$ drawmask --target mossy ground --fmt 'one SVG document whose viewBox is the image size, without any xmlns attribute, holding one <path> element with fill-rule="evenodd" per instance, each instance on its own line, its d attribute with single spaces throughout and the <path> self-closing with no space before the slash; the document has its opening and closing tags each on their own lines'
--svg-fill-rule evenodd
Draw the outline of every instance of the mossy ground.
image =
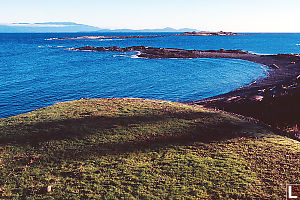
<svg viewBox="0 0 300 200">
<path fill-rule="evenodd" d="M 25 114 L 0 120 L 0 196 L 5 199 L 152 199 L 284 199 L 286 183 L 300 183 L 300 143 L 294 140 L 273 134 L 270 130 L 257 124 L 251 123 L 230 115 L 209 110 L 200 107 L 171 102 L 137 99 L 90 99 L 61 103 Z M 52 186 L 51 192 L 46 192 L 47 186 Z"/>
</svg>

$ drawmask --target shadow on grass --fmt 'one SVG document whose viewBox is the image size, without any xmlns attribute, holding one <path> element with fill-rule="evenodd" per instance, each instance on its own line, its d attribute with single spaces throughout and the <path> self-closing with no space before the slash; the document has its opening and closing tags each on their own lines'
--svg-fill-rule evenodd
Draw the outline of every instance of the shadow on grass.
<svg viewBox="0 0 300 200">
<path fill-rule="evenodd" d="M 83 159 L 89 156 L 98 156 L 110 154 L 117 154 L 141 150 L 158 148 L 170 145 L 183 144 L 190 144 L 196 142 L 202 142 L 207 143 L 213 141 L 217 141 L 230 139 L 241 136 L 246 137 L 253 136 L 250 134 L 246 135 L 245 132 L 251 130 L 253 125 L 246 121 L 240 121 L 234 124 L 231 119 L 227 119 L 223 114 L 219 113 L 193 112 L 180 113 L 164 115 L 131 116 L 115 117 L 87 117 L 79 119 L 70 119 L 58 121 L 53 121 L 41 122 L 29 125 L 8 126 L 0 127 L 0 131 L 5 131 L 0 138 L 0 144 L 14 144 L 23 145 L 28 144 L 34 146 L 38 146 L 47 141 L 71 139 L 82 139 L 87 136 L 100 133 L 105 134 L 109 131 L 119 128 L 125 128 L 128 133 L 140 125 L 145 124 L 152 124 L 163 123 L 169 120 L 188 120 L 191 124 L 187 128 L 163 132 L 157 135 L 146 134 L 139 136 L 134 136 L 133 139 L 123 142 L 105 142 L 85 145 L 80 148 L 68 149 L 54 150 L 53 154 L 62 159 Z M 200 119 L 199 122 L 195 122 L 196 119 Z"/>
<path fill-rule="evenodd" d="M 85 145 L 82 149 L 62 150 L 57 150 L 54 154 L 65 160 L 72 160 L 75 158 L 78 160 L 82 160 L 93 157 L 109 155 L 118 155 L 131 152 L 152 150 L 161 148 L 173 145 L 189 145 L 198 142 L 208 143 L 216 141 L 222 141 L 239 137 L 253 137 L 252 133 L 246 134 L 243 130 L 248 130 L 250 127 L 249 123 L 245 122 L 239 125 L 239 126 L 228 123 L 220 123 L 216 125 L 212 125 L 203 127 L 202 125 L 194 127 L 187 129 L 183 132 L 174 132 L 170 134 L 149 137 L 145 136 L 140 137 L 135 140 L 121 143 L 107 143 L 91 145 Z"/>
<path fill-rule="evenodd" d="M 120 126 L 125 127 L 131 124 L 143 123 L 149 123 L 158 121 L 162 120 L 162 116 L 128 116 L 124 117 L 88 117 L 76 119 L 55 120 L 42 122 L 38 122 L 33 124 L 8 125 L 4 127 L 0 127 L 2 134 L 0 137 L 0 144 L 12 143 L 17 144 L 29 144 L 34 145 L 43 142 L 54 140 L 58 140 L 82 138 L 88 135 L 94 134 L 96 130 L 101 130 L 112 129 Z"/>
</svg>

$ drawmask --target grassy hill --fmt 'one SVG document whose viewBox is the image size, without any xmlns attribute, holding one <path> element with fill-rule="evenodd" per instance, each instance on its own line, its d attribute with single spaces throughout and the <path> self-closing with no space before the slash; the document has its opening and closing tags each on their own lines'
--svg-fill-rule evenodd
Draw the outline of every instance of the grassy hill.
<svg viewBox="0 0 300 200">
<path fill-rule="evenodd" d="M 205 109 L 199 106 L 192 106 L 172 102 L 137 99 L 95 99 L 87 100 L 83 99 L 76 101 L 60 103 L 25 114 L 0 120 L 0 197 L 10 199 L 119 199 L 266 199 L 284 199 L 286 183 L 300 183 L 300 143 L 296 141 L 273 133 L 265 127 L 243 120 L 231 115 Z M 51 186 L 51 192 L 46 191 L 47 186 Z"/>
</svg>

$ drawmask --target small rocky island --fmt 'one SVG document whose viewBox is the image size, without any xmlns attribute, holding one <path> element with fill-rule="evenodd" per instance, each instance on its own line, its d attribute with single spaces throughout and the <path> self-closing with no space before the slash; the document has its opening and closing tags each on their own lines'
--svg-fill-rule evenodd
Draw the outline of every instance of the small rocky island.
<svg viewBox="0 0 300 200">
<path fill-rule="evenodd" d="M 199 32 L 186 32 L 178 35 L 196 36 L 222 36 L 237 35 L 243 35 L 245 34 L 241 34 L 230 32 L 222 32 L 224 31 L 214 32 L 203 31 Z"/>
<path fill-rule="evenodd" d="M 255 54 L 240 50 L 224 50 L 226 49 L 201 51 L 202 50 L 189 50 L 173 48 L 162 48 L 139 46 L 126 47 L 124 48 L 114 46 L 112 47 L 97 47 L 85 46 L 87 47 L 73 48 L 67 50 L 84 51 L 100 51 L 137 52 L 136 57 L 150 59 L 159 59 L 176 58 L 180 59 L 193 58 L 222 58 L 239 59 L 253 62 L 268 66 L 271 70 L 268 71 L 268 76 L 264 79 L 255 81 L 249 85 L 235 90 L 229 93 L 206 99 L 188 103 L 191 104 L 197 104 L 212 108 L 215 108 L 239 114 L 248 117 L 252 117 L 272 126 L 275 130 L 280 130 L 282 134 L 287 134 L 295 139 L 300 139 L 299 131 L 300 127 L 299 118 L 300 120 L 300 109 L 299 105 L 300 99 L 300 54 L 289 54 L 263 55 Z"/>
</svg>

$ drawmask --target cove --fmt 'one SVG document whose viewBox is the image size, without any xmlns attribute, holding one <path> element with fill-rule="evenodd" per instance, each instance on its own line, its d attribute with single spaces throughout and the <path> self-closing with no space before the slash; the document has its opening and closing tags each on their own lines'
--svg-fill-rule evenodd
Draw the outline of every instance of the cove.
<svg viewBox="0 0 300 200">
<path fill-rule="evenodd" d="M 135 59 L 131 57 L 133 52 L 124 54 L 119 52 L 74 52 L 60 50 L 60 52 L 53 52 L 51 56 L 48 54 L 40 54 L 40 56 L 35 58 L 33 66 L 28 64 L 30 58 L 20 60 L 16 57 L 14 69 L 8 69 L 12 67 L 8 65 L 2 66 L 2 72 L 6 78 L 1 80 L 0 92 L 1 100 L 0 99 L 1 110 L 0 117 L 7 117 L 31 111 L 35 109 L 51 105 L 58 102 L 73 100 L 84 98 L 97 98 L 130 97 L 185 102 L 198 100 L 229 92 L 235 89 L 248 84 L 257 79 L 264 78 L 267 74 L 267 67 L 247 61 L 222 58 L 168 59 Z"/>
</svg>

